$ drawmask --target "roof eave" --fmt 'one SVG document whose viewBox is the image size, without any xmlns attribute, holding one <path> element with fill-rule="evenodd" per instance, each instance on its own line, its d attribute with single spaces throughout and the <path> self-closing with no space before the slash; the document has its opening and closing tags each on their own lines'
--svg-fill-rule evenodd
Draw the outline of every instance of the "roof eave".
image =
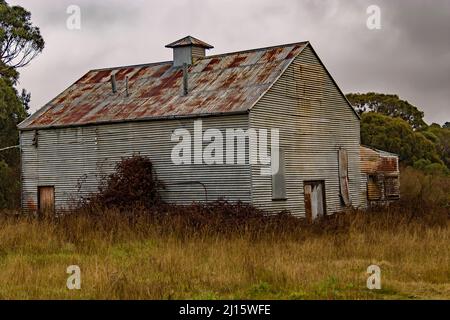
<svg viewBox="0 0 450 320">
<path fill-rule="evenodd" d="M 190 119 L 210 117 L 225 116 L 241 115 L 248 114 L 249 110 L 238 110 L 240 111 L 224 112 L 209 113 L 195 114 L 177 115 L 167 116 L 157 116 L 145 117 L 137 119 L 113 120 L 98 121 L 94 122 L 77 124 L 58 125 L 36 126 L 18 127 L 19 131 L 46 130 L 53 129 L 57 129 L 79 127 L 102 125 L 110 124 L 127 123 L 137 122 L 169 120 Z"/>
</svg>

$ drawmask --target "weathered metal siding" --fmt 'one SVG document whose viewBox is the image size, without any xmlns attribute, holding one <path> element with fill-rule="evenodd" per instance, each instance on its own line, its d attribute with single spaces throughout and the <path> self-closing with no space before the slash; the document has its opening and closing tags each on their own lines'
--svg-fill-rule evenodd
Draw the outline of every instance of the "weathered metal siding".
<svg viewBox="0 0 450 320">
<path fill-rule="evenodd" d="M 185 63 L 189 65 L 192 63 L 192 47 L 186 46 L 185 47 L 181 47 L 174 50 L 173 55 L 173 63 L 174 67 L 181 66 Z"/>
<path fill-rule="evenodd" d="M 368 189 L 368 176 L 362 172 L 361 171 L 360 180 L 360 197 L 361 207 L 363 208 L 367 208 L 369 204 L 367 199 Z"/>
<path fill-rule="evenodd" d="M 360 160 L 359 156 L 360 136 L 359 119 L 349 105 L 309 45 L 294 61 L 280 78 L 250 112 L 249 122 L 251 128 L 280 128 L 280 146 L 285 152 L 287 201 L 272 201 L 271 178 L 260 174 L 260 165 L 252 165 L 252 200 L 255 205 L 271 210 L 289 209 L 294 215 L 305 216 L 303 182 L 311 180 L 325 180 L 325 188 L 327 213 L 339 212 L 344 208 L 340 198 L 338 152 L 340 146 L 348 151 L 349 171 L 348 175 L 352 205 L 356 207 L 360 206 Z"/>
<path fill-rule="evenodd" d="M 222 197 L 234 201 L 240 200 L 250 202 L 250 169 L 248 165 L 185 165 L 175 166 L 171 160 L 171 151 L 176 142 L 171 142 L 171 133 L 178 128 L 184 128 L 190 131 L 193 139 L 194 118 L 179 120 L 167 120 L 123 123 L 39 130 L 38 148 L 32 145 L 34 131 L 22 131 L 21 136 L 22 153 L 23 209 L 36 210 L 38 186 L 55 186 L 55 200 L 57 209 L 61 209 L 69 205 L 72 199 L 87 195 L 96 190 L 98 183 L 98 175 L 111 173 L 115 165 L 121 158 L 137 153 L 147 156 L 153 161 L 158 177 L 166 184 L 167 190 L 162 194 L 165 200 L 178 203 L 188 203 L 195 200 L 200 201 L 206 200 L 202 185 L 183 185 L 179 183 L 199 181 L 205 184 L 208 194 L 208 201 Z M 236 128 L 247 129 L 248 115 L 239 115 L 202 118 L 204 130 L 211 128 L 219 129 L 224 132 L 224 128 Z M 76 186 L 82 182 L 79 194 Z"/>
</svg>

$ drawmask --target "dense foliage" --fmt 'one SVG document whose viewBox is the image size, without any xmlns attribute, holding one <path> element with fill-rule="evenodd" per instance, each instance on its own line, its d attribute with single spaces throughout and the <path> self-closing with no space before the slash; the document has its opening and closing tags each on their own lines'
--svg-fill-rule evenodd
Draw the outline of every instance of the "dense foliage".
<svg viewBox="0 0 450 320">
<path fill-rule="evenodd" d="M 33 25 L 31 21 L 31 13 L 22 7 L 18 6 L 10 6 L 5 0 L 0 0 L 0 76 L 12 79 L 17 80 L 19 75 L 17 69 L 25 66 L 29 64 L 33 58 L 37 56 L 44 48 L 44 41 L 40 34 L 39 28 Z"/>
<path fill-rule="evenodd" d="M 26 117 L 26 111 L 17 95 L 16 90 L 12 87 L 7 79 L 0 78 L 0 149 L 18 144 L 18 133 L 16 125 Z M 0 151 L 0 208 L 10 208 L 17 207 L 20 202 L 20 165 L 20 151 L 16 148 Z"/>
<path fill-rule="evenodd" d="M 380 113 L 393 118 L 400 118 L 408 122 L 413 129 L 418 129 L 425 128 L 426 124 L 423 119 L 424 113 L 415 106 L 404 100 L 400 99 L 398 95 L 369 92 L 364 94 L 355 94 L 351 93 L 347 95 L 347 97 L 354 107 L 359 113 L 372 112 Z"/>
<path fill-rule="evenodd" d="M 406 101 L 402 100 L 396 95 L 390 95 L 377 93 L 355 94 L 351 93 L 346 96 L 361 116 L 361 138 L 362 144 L 398 154 L 403 165 L 409 165 L 431 174 L 448 174 L 450 170 L 450 129 L 448 121 L 443 127 L 437 124 L 427 125 L 423 119 L 423 112 Z"/>
<path fill-rule="evenodd" d="M 14 86 L 17 82 L 19 75 L 18 68 L 25 66 L 44 48 L 44 41 L 41 36 L 39 29 L 31 24 L 31 14 L 20 6 L 10 6 L 4 0 L 0 0 L 0 208 L 13 208 L 18 206 L 20 202 L 20 153 L 18 148 L 3 149 L 19 145 L 19 138 L 17 124 L 26 118 L 31 95 L 24 90 L 19 94 Z"/>
</svg>

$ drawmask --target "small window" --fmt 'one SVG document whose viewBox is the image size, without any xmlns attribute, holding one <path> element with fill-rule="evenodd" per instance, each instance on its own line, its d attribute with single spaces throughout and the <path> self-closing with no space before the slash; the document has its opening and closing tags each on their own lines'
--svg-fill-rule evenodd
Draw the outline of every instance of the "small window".
<svg viewBox="0 0 450 320">
<path fill-rule="evenodd" d="M 275 172 L 272 176 L 272 200 L 286 200 L 286 192 L 285 161 L 285 157 L 284 150 L 280 148 L 272 151 L 278 152 L 279 156 L 278 166 L 278 170 L 274 170 L 275 169 L 274 165 L 276 164 L 276 160 L 275 153 L 272 153 L 271 161 L 273 170 Z"/>
</svg>

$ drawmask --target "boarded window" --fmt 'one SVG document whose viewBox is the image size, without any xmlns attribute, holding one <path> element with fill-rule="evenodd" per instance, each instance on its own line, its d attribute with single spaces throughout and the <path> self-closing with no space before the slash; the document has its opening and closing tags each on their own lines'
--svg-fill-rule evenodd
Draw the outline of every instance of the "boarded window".
<svg viewBox="0 0 450 320">
<path fill-rule="evenodd" d="M 271 160 L 272 166 L 276 165 L 276 159 L 274 155 L 278 150 L 279 157 L 278 166 L 278 170 L 276 170 L 276 167 L 272 167 L 274 174 L 272 174 L 272 200 L 286 200 L 286 188 L 285 165 L 285 155 L 283 149 L 275 149 L 272 154 L 272 158 Z"/>
<path fill-rule="evenodd" d="M 387 199 L 399 199 L 400 195 L 400 188 L 399 177 L 397 176 L 390 176 L 385 178 L 385 194 Z"/>
<path fill-rule="evenodd" d="M 351 201 L 349 188 L 348 167 L 348 155 L 346 150 L 342 148 L 340 148 L 338 153 L 339 169 L 340 192 L 341 197 L 342 201 L 345 206 L 349 206 L 351 205 Z"/>
</svg>

